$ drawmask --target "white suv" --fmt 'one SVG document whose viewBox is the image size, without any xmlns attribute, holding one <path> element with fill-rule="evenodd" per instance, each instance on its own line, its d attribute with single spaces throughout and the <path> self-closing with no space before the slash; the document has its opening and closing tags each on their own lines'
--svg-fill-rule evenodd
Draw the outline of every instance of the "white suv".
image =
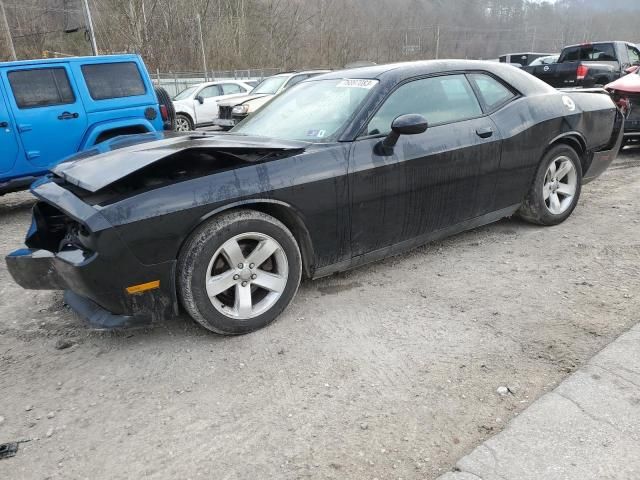
<svg viewBox="0 0 640 480">
<path fill-rule="evenodd" d="M 203 83 L 187 88 L 173 98 L 173 102 L 176 112 L 176 131 L 186 131 L 193 130 L 198 127 L 211 125 L 214 118 L 218 117 L 218 100 L 225 100 L 245 95 L 252 90 L 252 86 L 242 81 L 231 80 L 221 81 Z"/>
</svg>

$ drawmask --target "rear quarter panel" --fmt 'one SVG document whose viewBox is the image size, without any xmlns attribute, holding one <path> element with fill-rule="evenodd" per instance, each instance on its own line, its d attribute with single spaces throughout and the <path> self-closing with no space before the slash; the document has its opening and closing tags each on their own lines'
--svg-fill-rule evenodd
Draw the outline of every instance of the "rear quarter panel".
<svg viewBox="0 0 640 480">
<path fill-rule="evenodd" d="M 555 92 L 519 98 L 491 116 L 504 137 L 500 171 L 496 189 L 496 209 L 504 208 L 522 201 L 530 186 L 540 161 L 552 143 L 566 136 L 570 136 L 584 142 L 587 152 L 598 150 L 609 143 L 613 130 L 616 109 L 610 98 L 606 95 L 591 93 L 564 93 Z M 571 97 L 575 103 L 575 110 L 571 111 L 562 100 L 565 95 Z"/>
</svg>

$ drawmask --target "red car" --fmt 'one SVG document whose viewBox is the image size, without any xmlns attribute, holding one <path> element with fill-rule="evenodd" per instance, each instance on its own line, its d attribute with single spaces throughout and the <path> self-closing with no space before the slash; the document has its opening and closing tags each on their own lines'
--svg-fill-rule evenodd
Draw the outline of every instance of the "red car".
<svg viewBox="0 0 640 480">
<path fill-rule="evenodd" d="M 640 145 L 640 67 L 635 66 L 627 70 L 629 74 L 609 84 L 605 87 L 612 95 L 613 99 L 625 114 L 626 119 L 625 124 L 625 145 L 636 144 Z"/>
</svg>

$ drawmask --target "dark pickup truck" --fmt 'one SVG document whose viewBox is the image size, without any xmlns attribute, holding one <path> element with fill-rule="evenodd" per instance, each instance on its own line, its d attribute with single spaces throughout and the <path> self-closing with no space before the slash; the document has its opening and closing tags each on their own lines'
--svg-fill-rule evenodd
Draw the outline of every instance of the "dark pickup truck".
<svg viewBox="0 0 640 480">
<path fill-rule="evenodd" d="M 557 63 L 554 64 L 524 67 L 524 70 L 556 88 L 574 88 L 578 87 L 589 88 L 605 85 L 623 76 L 629 67 L 635 65 L 640 65 L 640 51 L 637 46 L 627 42 L 619 41 L 599 42 L 568 46 L 564 48 Z"/>
</svg>

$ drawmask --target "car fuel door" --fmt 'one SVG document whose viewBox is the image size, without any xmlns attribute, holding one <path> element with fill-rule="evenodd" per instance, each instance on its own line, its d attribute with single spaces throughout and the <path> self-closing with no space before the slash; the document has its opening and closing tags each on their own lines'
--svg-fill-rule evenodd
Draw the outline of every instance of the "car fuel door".
<svg viewBox="0 0 640 480">
<path fill-rule="evenodd" d="M 417 80 L 400 87 L 391 95 L 369 123 L 366 133 L 370 135 L 355 141 L 350 160 L 350 186 L 352 206 L 352 255 L 357 256 L 385 249 L 397 244 L 416 245 L 428 240 L 434 233 L 486 214 L 493 209 L 495 184 L 500 165 L 501 135 L 493 121 L 484 115 L 469 84 L 463 74 Z M 419 114 L 431 124 L 423 133 L 399 136 L 393 149 L 381 148 L 385 126 L 404 114 Z"/>
</svg>

